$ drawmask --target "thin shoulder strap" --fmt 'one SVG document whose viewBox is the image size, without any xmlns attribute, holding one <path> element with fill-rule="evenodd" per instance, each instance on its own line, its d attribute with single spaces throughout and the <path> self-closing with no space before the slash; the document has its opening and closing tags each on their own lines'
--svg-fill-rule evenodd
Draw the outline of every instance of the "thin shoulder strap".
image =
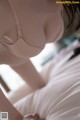
<svg viewBox="0 0 80 120">
<path fill-rule="evenodd" d="M 13 0 L 8 0 L 9 3 L 11 7 L 15 18 L 16 24 L 18 35 L 18 37 L 22 37 L 21 25 L 20 24 L 19 18 L 17 14 L 15 6 L 12 1 Z"/>
</svg>

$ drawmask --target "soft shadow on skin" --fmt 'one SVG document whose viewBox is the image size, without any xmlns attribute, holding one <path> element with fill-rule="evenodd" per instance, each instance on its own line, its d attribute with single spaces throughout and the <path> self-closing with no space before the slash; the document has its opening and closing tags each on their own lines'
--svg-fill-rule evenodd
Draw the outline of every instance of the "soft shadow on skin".
<svg viewBox="0 0 80 120">
<path fill-rule="evenodd" d="M 44 119 L 40 119 L 39 115 L 38 114 L 30 115 L 32 114 L 24 116 L 24 119 L 27 120 L 46 120 Z"/>
</svg>

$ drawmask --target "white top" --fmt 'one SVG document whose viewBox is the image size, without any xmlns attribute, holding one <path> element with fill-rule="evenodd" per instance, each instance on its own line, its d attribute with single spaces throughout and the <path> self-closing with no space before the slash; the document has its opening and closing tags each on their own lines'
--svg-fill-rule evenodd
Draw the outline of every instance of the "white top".
<svg viewBox="0 0 80 120">
<path fill-rule="evenodd" d="M 15 105 L 16 107 L 23 115 L 37 113 L 39 114 L 41 118 L 45 118 L 47 120 L 80 120 L 80 56 L 79 56 L 68 62 L 67 60 L 65 63 L 61 64 L 61 65 L 54 73 L 54 67 L 51 72 L 50 77 L 49 83 L 45 87 L 40 90 L 38 90 L 35 92 L 26 97 L 22 100 L 20 101 Z"/>
</svg>

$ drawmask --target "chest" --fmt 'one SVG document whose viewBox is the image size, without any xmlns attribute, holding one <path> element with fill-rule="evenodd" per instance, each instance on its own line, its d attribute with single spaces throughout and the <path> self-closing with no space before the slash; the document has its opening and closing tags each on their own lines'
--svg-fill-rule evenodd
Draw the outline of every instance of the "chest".
<svg viewBox="0 0 80 120">
<path fill-rule="evenodd" d="M 11 8 L 8 2 L 9 1 L 1 0 L 0 3 L 0 40 L 1 42 L 1 38 L 5 35 L 7 35 L 11 37 L 11 39 L 12 37 L 14 41 L 15 40 L 17 36 L 15 26 L 14 18 L 12 13 Z"/>
</svg>

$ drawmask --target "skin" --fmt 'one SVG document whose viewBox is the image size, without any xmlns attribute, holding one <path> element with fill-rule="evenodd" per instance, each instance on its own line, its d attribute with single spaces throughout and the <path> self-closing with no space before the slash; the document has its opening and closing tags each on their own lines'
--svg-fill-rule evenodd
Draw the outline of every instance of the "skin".
<svg viewBox="0 0 80 120">
<path fill-rule="evenodd" d="M 27 120 L 27 119 L 30 120 L 46 120 L 44 119 L 40 119 L 38 114 L 30 115 L 32 114 L 25 116 L 24 118 Z"/>
<path fill-rule="evenodd" d="M 46 0 L 45 0 L 41 3 L 42 2 L 38 0 L 34 0 L 32 4 L 31 4 L 33 8 L 34 8 L 38 5 L 40 6 L 36 8 L 38 9 L 34 9 L 35 10 L 38 12 L 41 11 L 41 13 L 40 15 L 44 15 L 37 20 L 39 21 L 35 22 L 36 13 L 34 18 L 34 15 L 32 21 L 34 21 L 33 28 L 32 25 L 26 22 L 27 20 L 28 22 L 32 19 L 29 20 L 28 18 L 30 17 L 26 17 L 26 14 L 29 15 L 25 10 L 25 8 L 28 9 L 28 4 L 24 2 L 28 2 L 30 1 L 20 0 L 11 0 L 14 2 L 15 6 L 15 7 L 19 13 L 18 13 L 21 23 L 21 24 L 23 27 L 24 34 L 25 40 L 28 40 L 33 46 L 34 44 L 40 47 L 40 53 L 46 43 L 55 41 L 56 40 L 60 39 L 63 33 L 63 22 L 61 16 L 62 6 L 60 5 L 57 7 L 56 3 L 55 5 L 54 4 L 55 1 L 56 0 L 52 1 L 53 0 L 46 2 Z M 25 57 L 18 56 L 15 54 L 13 54 L 12 50 L 4 44 L 0 44 L 0 49 L 1 47 L 0 54 L 0 64 L 7 64 L 11 66 L 17 73 L 21 75 L 21 76 L 29 85 L 33 91 L 42 87 L 46 85 L 45 81 L 44 81 L 40 75 L 36 70 L 32 64 L 27 56 L 24 56 Z M 1 29 L 0 30 L 0 41 L 3 41 L 2 37 L 6 34 L 10 37 L 13 38 L 14 42 L 16 42 L 17 36 L 15 20 L 11 10 L 11 8 L 9 4 L 6 0 L 1 0 L 0 3 L 0 16 L 1 20 L 0 24 L 0 28 L 3 28 Z M 38 120 L 39 118 L 39 117 L 36 113 L 35 115 L 30 115 L 26 117 L 34 120 Z M 32 30 L 32 39 L 27 39 L 27 36 L 30 34 L 28 33 L 30 26 Z M 41 23 L 42 20 L 45 21 L 44 28 L 44 32 L 42 32 L 43 30 L 41 26 L 43 23 Z M 52 9 L 49 10 L 51 11 L 48 11 L 47 10 L 47 7 L 45 7 L 49 4 L 50 9 L 52 6 Z M 49 13 L 50 12 L 50 17 L 48 16 L 47 16 L 47 12 Z M 52 15 L 53 11 L 55 11 L 54 13 L 55 13 L 53 17 Z M 24 22 L 22 22 L 22 18 L 25 18 Z M 23 3 L 25 4 L 23 5 L 27 5 L 27 6 L 22 7 Z M 42 3 L 46 3 L 46 6 L 43 6 L 44 4 Z M 49 19 L 45 20 L 47 17 L 49 17 Z M 56 21 L 55 17 L 56 19 L 57 17 L 57 23 Z M 36 30 L 33 29 L 36 27 Z M 45 12 L 42 11 L 43 9 Z M 31 16 L 30 16 L 31 18 L 33 17 Z M 9 24 L 9 25 L 7 24 L 8 22 Z M 22 8 L 24 9 L 19 9 Z M 3 15 L 2 13 L 3 10 Z M 5 14 L 6 11 L 6 16 Z M 23 13 L 25 14 L 20 14 Z M 56 27 L 57 24 L 57 29 Z M 39 36 L 36 35 L 38 35 L 39 33 Z M 35 54 L 36 55 L 39 53 Z M 26 57 L 27 57 L 27 61 L 26 58 Z M 38 26 L 39 24 L 40 26 Z M 54 31 L 53 29 L 54 27 Z M 34 56 L 33 54 L 32 56 Z M 55 10 L 56 8 L 56 11 Z M 44 17 L 45 15 L 45 18 Z M 24 27 L 25 26 L 27 27 Z M 35 37 L 36 36 L 36 39 Z"/>
<path fill-rule="evenodd" d="M 28 115 L 24 117 L 26 120 L 29 119 L 27 120 L 32 120 L 30 119 L 35 120 L 39 120 L 39 118 L 38 114 L 33 114 L 35 115 Z"/>
<path fill-rule="evenodd" d="M 30 86 L 33 90 L 39 89 L 40 88 L 46 85 L 46 84 L 39 74 L 38 74 L 36 70 L 32 64 L 29 60 L 29 57 L 26 62 L 26 57 L 25 55 L 23 59 L 20 55 L 18 56 L 14 55 L 10 49 L 8 47 L 7 49 L 9 50 L 6 50 L 4 45 L 0 44 L 0 64 L 7 64 L 11 66 L 17 73 L 21 75 L 21 76 Z M 31 42 L 31 44 L 34 44 L 35 42 L 35 45 L 39 44 L 42 51 L 42 46 L 47 43 L 50 42 L 57 40 L 59 40 L 60 39 L 62 35 L 64 30 L 62 30 L 61 26 L 60 26 L 62 22 L 61 23 L 62 19 L 60 19 L 61 14 L 60 14 L 62 10 L 61 6 L 59 5 L 60 8 L 55 10 L 56 9 L 53 9 L 51 10 L 56 12 L 56 14 L 54 16 L 54 19 L 50 20 L 51 16 L 47 21 L 47 22 L 44 26 L 45 30 L 44 28 L 45 37 L 44 37 L 41 32 L 40 36 L 42 35 L 42 38 L 38 41 L 35 39 L 31 41 L 31 39 L 27 39 L 27 37 L 29 29 L 26 29 L 33 26 L 31 26 L 23 27 L 23 28 L 25 32 L 24 33 L 25 39 Z M 0 41 L 3 41 L 2 36 L 5 35 L 6 32 L 9 36 L 10 37 L 14 39 L 14 43 L 17 38 L 16 27 L 15 21 L 14 23 L 14 16 L 12 14 L 11 8 L 6 0 L 0 0 L 0 20 L 3 22 L 0 22 L 0 28 L 3 28 L 1 29 L 0 30 Z M 16 9 L 20 12 L 19 16 L 21 21 L 23 17 L 25 18 L 26 14 L 26 12 L 24 8 L 26 8 L 26 6 L 25 7 L 22 6 L 23 1 L 26 2 L 25 0 L 13 0 L 16 6 Z M 24 117 L 27 119 L 39 120 L 40 119 L 38 115 L 39 114 L 34 114 L 36 115 L 29 115 Z M 25 21 L 20 23 L 23 25 L 21 26 L 25 26 L 27 24 L 26 21 L 30 21 L 28 19 L 28 17 L 26 17 Z M 38 2 L 41 2 L 37 0 L 34 0 L 32 5 L 34 6 L 38 4 L 39 5 Z M 55 1 L 56 0 L 48 0 L 49 4 L 52 6 Z M 37 30 L 39 34 L 40 33 L 41 27 L 41 25 L 40 28 L 35 25 L 37 27 L 36 32 L 37 35 Z M 22 16 L 21 13 L 24 13 L 24 16 Z M 52 20 L 53 21 L 54 24 L 51 24 Z M 40 9 L 41 10 L 42 10 L 40 5 L 39 7 Z M 32 29 L 34 33 L 34 28 L 32 28 Z M 23 3 L 26 5 L 28 5 L 29 4 Z M 7 12 L 5 16 L 5 14 L 6 10 Z M 3 107 L 3 106 L 0 102 L 1 106 Z M 56 5 L 53 7 L 56 8 Z M 56 16 L 58 18 L 56 19 L 55 18 Z M 3 13 L 2 15 L 2 11 L 4 11 Z M 47 1 L 45 0 L 42 2 Z M 22 8 L 23 7 L 23 9 L 19 9 Z M 9 25 L 7 24 L 8 22 L 9 24 Z M 57 22 L 56 24 L 56 20 Z M 37 23 L 36 21 L 35 23 Z M 57 24 L 57 28 L 56 27 Z M 54 27 L 54 31 L 53 29 Z M 57 32 L 57 36 L 56 35 Z M 57 37 L 57 39 L 55 38 Z M 45 40 L 43 39 L 45 38 Z M 37 55 L 36 53 L 35 55 Z M 4 57 L 5 55 L 5 59 Z M 43 14 L 43 11 L 42 12 Z M 49 20 L 51 21 L 48 21 Z M 39 23 L 38 24 L 39 26 Z M 34 34 L 33 35 L 34 37 Z M 38 40 L 38 37 L 37 38 Z M 49 40 L 51 41 L 48 41 Z"/>
<path fill-rule="evenodd" d="M 41 36 L 40 40 L 33 41 L 34 36 L 40 33 L 40 31 L 37 31 L 41 29 L 42 32 L 42 28 L 39 28 L 40 26 L 34 30 L 35 27 L 37 26 L 35 22 L 35 21 L 37 18 L 35 19 L 36 16 L 32 18 L 32 22 L 33 20 L 35 25 L 34 27 L 30 26 L 29 26 L 23 27 L 24 32 L 25 40 L 31 41 L 31 44 L 39 45 L 41 46 L 39 46 L 41 50 L 40 51 L 44 48 L 41 47 L 43 46 L 48 42 L 50 42 L 56 40 L 57 40 L 62 36 L 63 32 L 63 22 L 61 16 L 62 7 L 61 5 L 57 6 L 55 3 L 55 0 L 54 1 L 50 1 L 44 0 L 44 2 L 42 2 L 35 0 L 30 3 L 28 2 L 30 1 L 20 0 L 12 0 L 12 1 L 14 4 L 20 19 L 21 22 L 23 17 L 25 21 L 20 23 L 23 26 L 28 25 L 30 25 L 25 22 L 28 21 L 28 17 L 26 17 L 26 13 L 27 15 L 29 14 L 25 12 L 30 10 L 28 8 L 27 10 L 28 6 L 25 6 L 26 5 L 31 5 L 35 11 L 36 9 L 37 10 L 37 12 L 41 11 L 41 19 L 38 24 L 43 24 L 41 23 L 42 19 L 44 22 L 45 19 L 43 19 L 42 18 L 44 15 L 46 19 L 47 16 L 46 12 L 47 13 L 51 16 L 50 17 L 47 21 L 45 25 L 43 26 L 44 28 L 44 33 L 46 40 L 42 38 L 44 38 L 42 33 L 41 32 L 40 36 L 35 36 L 38 37 L 37 39 Z M 29 86 L 34 90 L 38 89 L 46 85 L 46 84 L 42 78 L 36 70 L 29 59 L 28 57 L 27 60 L 25 55 L 23 59 L 20 55 L 18 56 L 12 52 L 12 51 L 9 46 L 6 49 L 5 44 L 0 44 L 0 49 L 1 47 L 0 54 L 0 64 L 7 64 L 11 66 L 18 74 L 20 74 L 23 79 L 28 82 Z M 10 37 L 13 38 L 14 41 L 14 43 L 17 38 L 16 27 L 14 16 L 12 13 L 11 7 L 10 6 L 8 2 L 4 0 L 1 0 L 0 3 L 0 16 L 1 20 L 0 25 L 2 29 L 0 29 L 0 37 L 1 37 L 0 41 L 4 41 L 3 37 L 2 36 L 6 34 Z M 29 27 L 32 27 L 31 30 L 32 29 L 34 33 L 31 39 L 28 39 L 26 33 L 27 35 L 28 29 Z M 50 12 L 49 10 L 48 12 L 46 7 L 48 4 L 50 8 Z M 2 14 L 2 11 L 6 12 L 6 17 L 5 14 Z M 45 2 L 46 5 L 46 6 L 43 6 L 43 3 Z M 40 8 L 43 8 L 44 12 L 40 10 L 42 9 Z M 57 19 L 57 21 L 56 23 L 56 19 L 54 19 L 52 19 L 56 17 Z M 39 10 L 36 6 L 38 5 L 39 6 Z M 53 13 L 52 15 L 53 11 L 55 11 L 54 14 Z M 24 8 L 22 5 L 23 5 L 23 4 L 24 3 Z M 5 20 L 6 18 L 6 21 L 2 21 Z M 26 11 L 25 11 L 25 7 L 26 9 Z M 8 22 L 9 24 L 9 25 L 7 24 Z M 22 8 L 24 9 L 19 9 Z M 23 13 L 25 14 L 20 14 Z M 59 21 L 58 19 L 59 16 Z M 57 24 L 57 29 L 56 27 Z M 35 6 L 36 8 L 35 10 Z M 43 16 L 42 15 L 43 12 Z M 52 21 L 54 20 L 54 22 Z M 44 43 L 45 40 L 45 44 Z M 16 50 L 15 52 L 17 52 Z M 34 13 L 35 15 L 35 12 Z M 35 54 L 36 56 L 36 53 Z"/>
</svg>

